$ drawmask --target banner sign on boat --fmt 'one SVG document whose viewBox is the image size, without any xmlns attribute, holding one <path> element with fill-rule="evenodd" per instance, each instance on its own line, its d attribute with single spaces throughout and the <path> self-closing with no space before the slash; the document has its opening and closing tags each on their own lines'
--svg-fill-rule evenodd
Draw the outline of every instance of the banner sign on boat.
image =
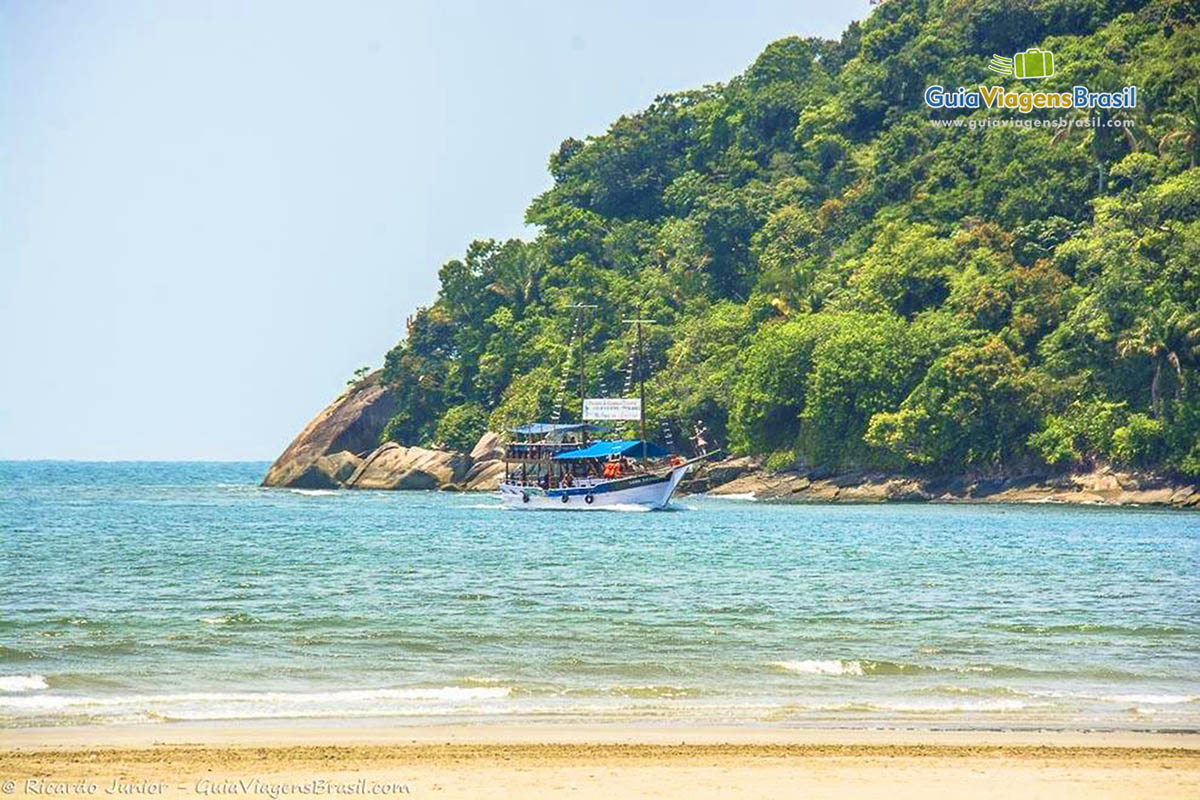
<svg viewBox="0 0 1200 800">
<path fill-rule="evenodd" d="M 583 408 L 583 420 L 639 420 L 641 411 L 641 402 L 639 398 L 585 398 Z"/>
</svg>

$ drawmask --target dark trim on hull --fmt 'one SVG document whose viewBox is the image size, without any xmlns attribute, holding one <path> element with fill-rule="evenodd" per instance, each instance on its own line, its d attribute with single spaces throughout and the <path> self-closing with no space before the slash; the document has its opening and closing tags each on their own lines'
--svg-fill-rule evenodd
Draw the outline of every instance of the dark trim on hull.
<svg viewBox="0 0 1200 800">
<path fill-rule="evenodd" d="M 546 491 L 546 496 L 555 497 L 567 496 L 572 497 L 593 494 L 601 494 L 628 489 L 660 484 L 670 480 L 671 472 L 661 476 L 655 475 L 637 476 L 601 484 L 592 487 L 551 489 Z"/>
</svg>

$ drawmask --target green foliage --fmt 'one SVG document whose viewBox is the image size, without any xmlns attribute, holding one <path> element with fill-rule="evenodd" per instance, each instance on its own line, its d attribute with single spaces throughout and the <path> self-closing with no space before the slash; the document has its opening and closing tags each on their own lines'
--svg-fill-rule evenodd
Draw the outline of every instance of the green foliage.
<svg viewBox="0 0 1200 800">
<path fill-rule="evenodd" d="M 1114 431 L 1112 439 L 1112 454 L 1115 460 L 1132 465 L 1146 467 L 1155 465 L 1163 459 L 1165 446 L 1165 425 L 1162 420 L 1151 418 L 1145 414 L 1138 413 L 1130 415 L 1127 424 Z"/>
<path fill-rule="evenodd" d="M 803 315 L 795 320 L 761 327 L 738 364 L 738 379 L 732 391 L 730 433 L 732 447 L 740 451 L 765 452 L 775 450 L 779 444 L 791 445 L 797 438 L 810 374 L 813 366 L 813 353 L 819 342 L 835 331 L 841 319 L 832 314 Z"/>
<path fill-rule="evenodd" d="M 965 345 L 953 350 L 933 363 L 920 383 L 895 412 L 879 413 L 872 418 L 867 434 L 868 443 L 888 449 L 918 464 L 927 464 L 947 468 L 964 465 L 989 467 L 1000 465 L 1022 455 L 1024 443 L 1036 425 L 1035 382 L 1018 357 L 996 336 L 981 343 Z"/>
<path fill-rule="evenodd" d="M 436 428 L 435 439 L 437 444 L 446 449 L 465 451 L 471 450 L 486 430 L 488 420 L 486 411 L 477 404 L 462 404 L 448 409 L 441 417 Z"/>
<path fill-rule="evenodd" d="M 938 306 L 949 292 L 950 269 L 955 262 L 954 246 L 946 237 L 939 237 L 932 226 L 920 224 L 914 225 L 896 222 L 888 225 L 879 233 L 863 258 L 852 264 L 849 283 L 854 305 L 870 310 L 889 310 L 909 319 L 923 309 Z"/>
<path fill-rule="evenodd" d="M 1115 432 L 1127 423 L 1128 416 L 1125 403 L 1105 402 L 1097 397 L 1073 403 L 1061 413 L 1047 415 L 1043 429 L 1030 436 L 1029 445 L 1049 464 L 1061 467 L 1086 466 L 1095 461 L 1114 457 L 1113 445 Z"/>
<path fill-rule="evenodd" d="M 654 431 L 667 424 L 678 440 L 700 419 L 734 452 L 770 455 L 770 464 L 953 470 L 1046 462 L 1060 468 L 1113 464 L 1200 473 L 1200 83 L 1200 35 L 1191 6 L 1178 0 L 888 0 L 834 41 L 791 37 L 770 44 L 746 71 L 725 83 L 659 97 L 645 110 L 620 118 L 602 135 L 566 139 L 548 161 L 553 185 L 530 203 L 525 219 L 539 229 L 533 241 L 478 241 L 441 268 L 439 296 L 410 319 L 405 337 L 385 358 L 383 376 L 398 399 L 384 437 L 404 443 L 469 445 L 484 416 L 493 431 L 534 420 L 578 418 L 578 350 L 567 347 L 577 329 L 589 354 L 584 374 L 588 395 L 621 393 L 631 336 L 620 320 L 638 312 L 659 322 L 647 329 L 648 412 Z M 1054 51 L 1058 71 L 1039 88 L 1139 86 L 1140 107 L 1132 112 L 1103 111 L 1100 116 L 1134 126 L 965 130 L 932 127 L 922 88 L 1002 80 L 987 74 L 987 59 L 1034 46 Z M 992 113 L 982 109 L 953 112 L 980 122 Z M 580 317 L 574 306 L 600 306 Z"/>
<path fill-rule="evenodd" d="M 811 370 L 800 415 L 801 431 L 799 451 L 808 463 L 845 467 L 871 465 L 879 457 L 869 452 L 863 438 L 872 415 L 893 408 L 905 398 L 927 365 L 924 358 L 927 354 L 914 337 L 910 326 L 898 317 L 887 314 L 848 314 L 837 316 L 838 324 L 813 349 Z"/>
</svg>

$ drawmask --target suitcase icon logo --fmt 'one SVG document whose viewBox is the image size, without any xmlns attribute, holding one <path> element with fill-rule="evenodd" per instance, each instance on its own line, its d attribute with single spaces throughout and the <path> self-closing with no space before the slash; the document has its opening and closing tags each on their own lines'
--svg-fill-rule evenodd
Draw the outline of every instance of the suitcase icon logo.
<svg viewBox="0 0 1200 800">
<path fill-rule="evenodd" d="M 1019 79 L 1039 79 L 1054 76 L 1054 61 L 1052 52 L 1031 48 L 1026 51 L 1014 54 L 1013 58 L 993 55 L 989 64 L 989 69 L 1000 74 L 1011 75 Z"/>
</svg>

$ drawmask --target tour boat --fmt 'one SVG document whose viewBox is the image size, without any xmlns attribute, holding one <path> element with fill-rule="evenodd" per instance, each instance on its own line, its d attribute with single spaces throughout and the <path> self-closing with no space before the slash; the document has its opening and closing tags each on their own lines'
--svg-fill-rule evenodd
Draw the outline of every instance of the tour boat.
<svg viewBox="0 0 1200 800">
<path fill-rule="evenodd" d="M 705 456 L 688 460 L 672 455 L 658 445 L 638 439 L 584 442 L 589 425 L 554 425 L 550 423 L 537 423 L 512 430 L 518 437 L 505 447 L 506 475 L 499 488 L 502 500 L 510 506 L 526 509 L 595 510 L 621 508 L 654 510 L 665 508 L 679 483 L 693 466 Z"/>
<path fill-rule="evenodd" d="M 532 510 L 656 510 L 666 508 L 677 486 L 694 465 L 713 454 L 706 452 L 687 460 L 650 441 L 646 438 L 644 381 L 641 366 L 642 324 L 653 321 L 638 319 L 625 321 L 637 325 L 636 361 L 631 353 L 627 390 L 632 387 L 635 362 L 639 396 L 614 398 L 587 398 L 582 342 L 579 349 L 580 423 L 536 422 L 512 429 L 504 452 L 505 474 L 499 486 L 500 498 L 510 507 Z M 635 420 L 639 423 L 639 438 L 597 439 L 592 437 L 610 432 L 611 428 L 592 423 Z M 698 435 L 696 444 L 703 452 L 705 439 Z"/>
</svg>

